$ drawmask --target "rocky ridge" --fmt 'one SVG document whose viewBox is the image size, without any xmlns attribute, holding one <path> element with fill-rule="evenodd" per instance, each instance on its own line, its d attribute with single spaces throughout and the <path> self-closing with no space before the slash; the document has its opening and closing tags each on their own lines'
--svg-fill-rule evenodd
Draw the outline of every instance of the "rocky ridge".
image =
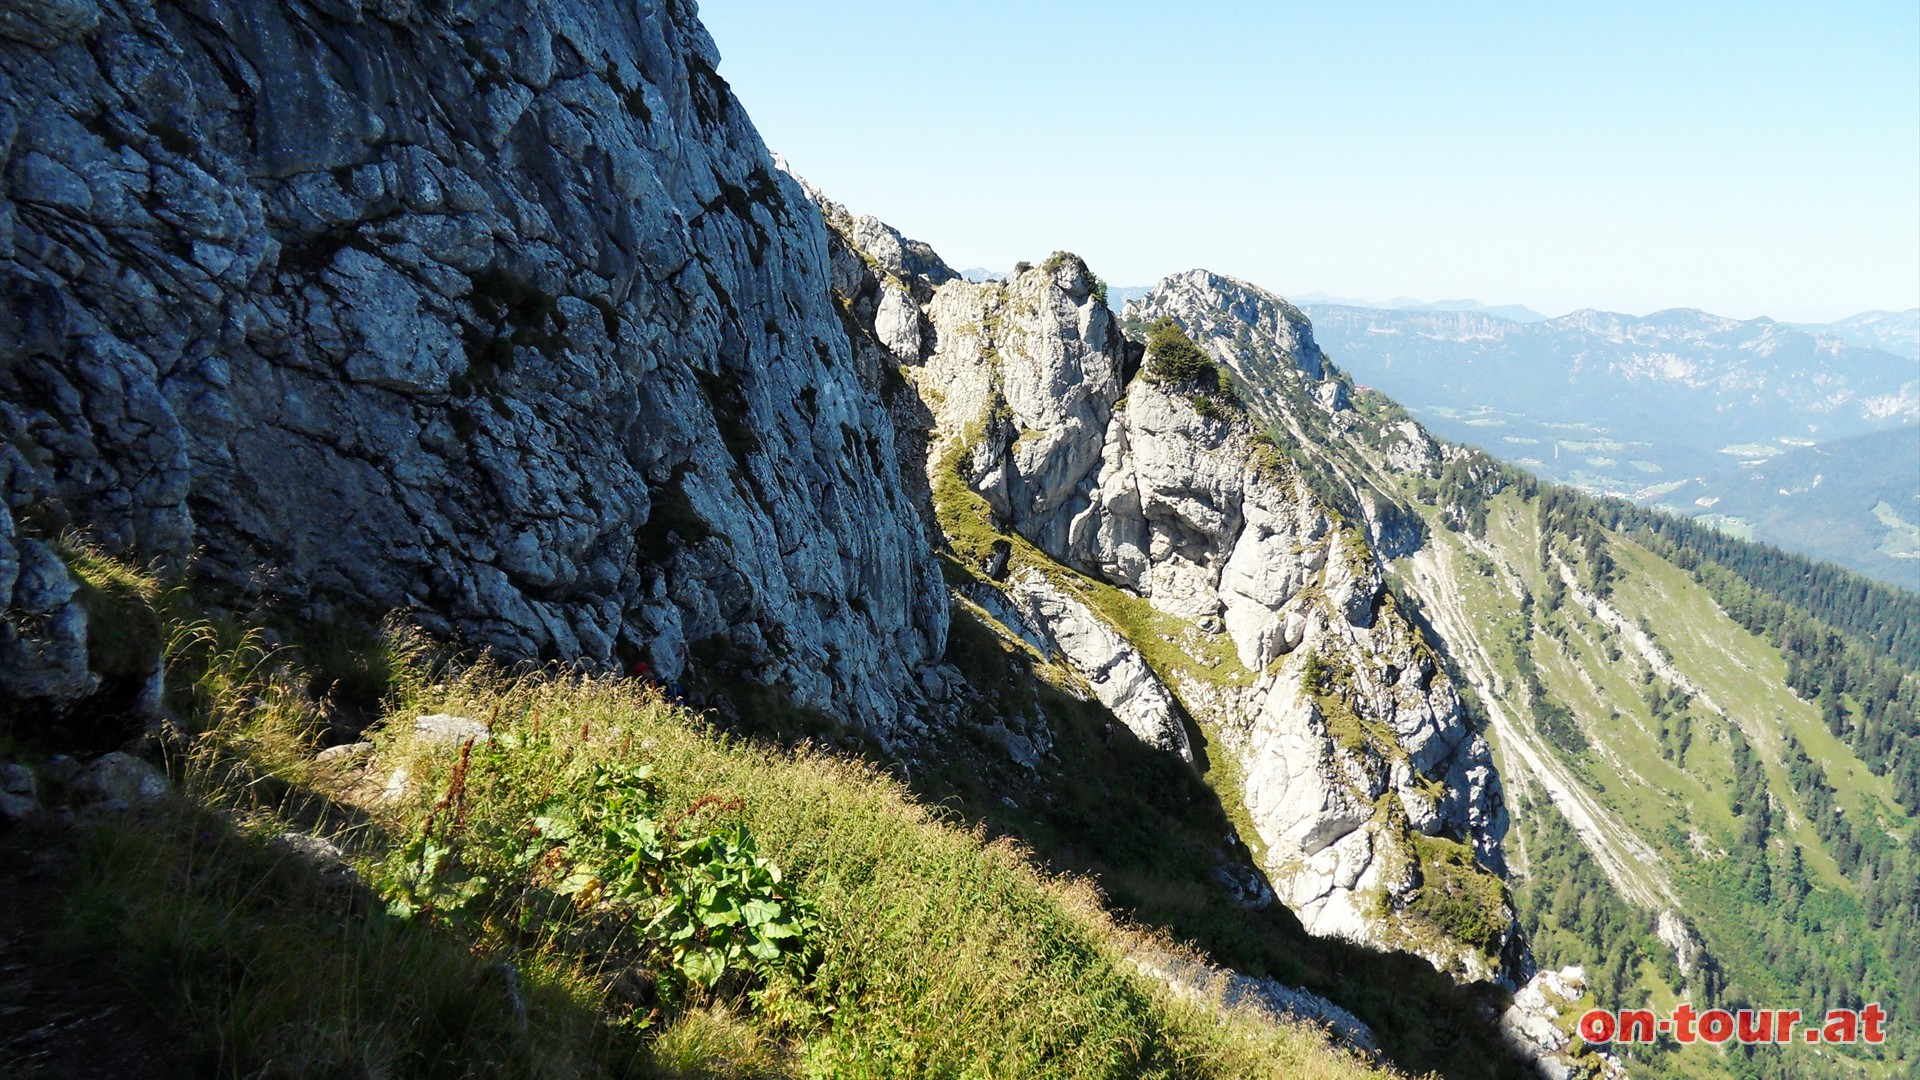
<svg viewBox="0 0 1920 1080">
<path fill-rule="evenodd" d="M 1758 982 L 1770 962 L 1745 951 L 1746 939 L 1782 894 L 1729 914 L 1727 896 L 1699 887 L 1699 865 L 1737 852 L 1734 839 L 1691 823 L 1709 817 L 1714 790 L 1673 801 L 1674 818 L 1647 813 L 1619 793 L 1636 785 L 1677 791 L 1672 778 L 1648 781 L 1660 768 L 1630 740 L 1660 730 L 1661 719 L 1639 687 L 1654 682 L 1685 698 L 1692 720 L 1727 731 L 1725 742 L 1706 751 L 1734 758 L 1740 745 L 1765 758 L 1798 738 L 1790 723 L 1813 710 L 1767 668 L 1792 656 L 1739 632 L 1721 595 L 1707 596 L 1685 548 L 1673 555 L 1646 545 L 1637 529 L 1606 527 L 1604 514 L 1572 526 L 1552 519 L 1555 491 L 1495 467 L 1483 454 L 1433 439 L 1387 396 L 1354 390 L 1351 408 L 1332 416 L 1285 390 L 1252 398 L 1315 459 L 1313 477 L 1332 501 L 1368 521 L 1372 532 L 1419 536 L 1409 523 L 1430 530 L 1389 566 L 1396 596 L 1404 596 L 1443 650 L 1456 683 L 1499 747 L 1507 791 L 1521 810 L 1525 857 L 1513 880 L 1532 926 L 1554 935 L 1570 924 L 1547 912 L 1563 862 L 1541 867 L 1535 846 L 1561 819 L 1611 885 L 1581 894 L 1615 894 L 1620 905 L 1637 908 L 1638 955 L 1662 964 L 1662 974 L 1620 977 L 1617 958 L 1590 968 L 1599 998 L 1638 1002 L 1669 991 L 1694 1002 L 1724 1000 L 1727 972 L 1742 963 Z M 1504 1020 L 1512 1046 L 1547 1076 L 1619 1075 L 1620 1063 L 1582 1052 L 1570 1035 L 1580 985 L 1562 973 L 1544 972 L 1520 990 Z M 1227 329 L 1203 338 L 1221 361 L 1256 378 L 1262 353 L 1256 336 Z M 1608 953 L 1587 933 L 1577 950 L 1542 939 L 1542 962 L 1555 966 Z M 1592 756 L 1553 726 L 1560 708 L 1592 739 Z M 1791 819 L 1796 790 L 1784 784 L 1769 791 L 1769 804 Z M 1686 771 L 1710 769 L 1696 747 Z M 1620 561 L 1613 565 L 1596 553 L 1595 537 Z M 1636 1070 L 1663 1066 L 1636 1052 Z M 1621 668 L 1642 672 L 1638 683 L 1617 678 Z"/>
<path fill-rule="evenodd" d="M 1568 1032 L 1579 1020 L 1569 1011 L 1588 993 L 1584 968 L 1572 966 L 1555 971 L 1540 971 L 1515 993 L 1511 1006 L 1502 1014 L 1500 1025 L 1502 1036 L 1512 1048 L 1534 1060 L 1542 1076 L 1549 1080 L 1572 1080 L 1575 1076 L 1594 1080 L 1624 1080 L 1629 1074 L 1618 1058 L 1608 1051 L 1584 1045 Z"/>
<path fill-rule="evenodd" d="M 880 222 L 856 216 L 814 192 L 832 226 L 835 288 L 859 338 L 913 390 L 895 415 L 924 424 L 927 509 L 952 546 L 949 580 L 1021 638 L 1066 661 L 1140 741 L 1188 757 L 1228 754 L 1244 782 L 1229 797 L 1241 802 L 1274 889 L 1312 932 L 1409 948 L 1468 978 L 1496 975 L 1511 942 L 1511 914 L 1498 883 L 1505 818 L 1488 744 L 1467 725 L 1452 687 L 1418 632 L 1396 612 L 1366 537 L 1343 523 L 1246 412 L 1141 374 L 1141 348 L 1127 339 L 1082 260 L 1060 253 L 1001 282 L 965 282 L 937 263 L 905 258 L 914 245 Z M 1262 326 L 1271 339 L 1291 333 L 1292 379 L 1330 413 L 1346 407 L 1344 386 L 1322 377 L 1308 329 L 1272 308 Z M 1486 906 L 1487 923 L 1464 943 L 1422 916 L 1421 898 L 1466 894 Z M 1155 291 L 1177 295 L 1184 277 Z"/>
<path fill-rule="evenodd" d="M 277 596 L 306 618 L 390 610 L 508 657 L 624 666 L 644 658 L 667 678 L 751 678 L 884 732 L 921 697 L 916 672 L 942 655 L 948 604 L 905 487 L 875 371 L 859 369 L 829 298 L 825 229 L 798 187 L 778 170 L 715 68 L 720 58 L 689 3 L 661 0 L 614 6 L 562 0 L 466 4 L 64 0 L 0 5 L 0 472 L 7 476 L 0 518 L 0 690 L 24 707 L 58 708 L 103 690 L 83 597 L 50 541 L 71 526 L 102 547 L 192 572 L 240 601 Z"/>
</svg>

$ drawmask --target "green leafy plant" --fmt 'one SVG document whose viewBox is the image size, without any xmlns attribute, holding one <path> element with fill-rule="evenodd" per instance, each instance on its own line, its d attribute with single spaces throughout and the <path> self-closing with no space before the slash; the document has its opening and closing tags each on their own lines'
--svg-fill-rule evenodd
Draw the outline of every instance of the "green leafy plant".
<svg viewBox="0 0 1920 1080">
<path fill-rule="evenodd" d="M 601 884 L 609 896 L 638 900 L 649 913 L 640 935 L 666 955 L 667 988 L 713 990 L 731 970 L 761 979 L 779 970 L 802 970 L 813 952 L 808 937 L 819 928 L 816 913 L 784 880 L 778 866 L 758 854 L 746 826 L 737 823 L 681 837 L 687 826 L 711 814 L 738 812 L 740 801 L 708 794 L 663 823 L 656 815 L 648 768 L 623 774 L 604 768 L 597 771 L 592 815 L 601 852 Z"/>
<path fill-rule="evenodd" d="M 665 852 L 666 886 L 657 910 L 643 933 L 667 948 L 673 970 L 693 985 L 711 990 L 729 970 L 741 970 L 764 976 L 775 970 L 802 968 L 812 953 L 806 938 L 819 927 L 813 908 L 784 884 L 779 867 L 757 854 L 747 828 L 737 824 L 721 831 L 679 842 Z"/>
<path fill-rule="evenodd" d="M 402 919 L 416 918 L 460 920 L 483 899 L 490 880 L 486 875 L 473 873 L 458 855 L 465 823 L 466 784 L 475 740 L 470 738 L 463 744 L 446 792 L 428 815 L 421 831 L 400 850 L 399 870 L 385 882 L 384 892 L 390 914 Z"/>
<path fill-rule="evenodd" d="M 489 882 L 488 877 L 467 872 L 457 856 L 454 846 L 432 835 L 421 835 L 403 851 L 407 858 L 404 870 L 388 885 L 387 896 L 389 914 L 403 919 L 438 916 L 443 919 L 458 919 L 480 898 Z"/>
<path fill-rule="evenodd" d="M 554 798 L 536 809 L 527 828 L 511 833 L 467 832 L 466 783 L 474 747 L 470 740 L 419 835 L 403 849 L 400 867 L 387 884 L 388 911 L 399 917 L 458 922 L 498 911 L 524 930 L 537 930 L 552 920 L 593 911 L 591 923 L 629 935 L 622 952 L 635 952 L 655 973 L 660 991 L 669 999 L 716 991 L 725 979 L 740 989 L 782 973 L 802 977 L 816 954 L 811 939 L 820 926 L 814 907 L 786 882 L 778 865 L 759 855 L 745 825 L 711 823 L 712 818 L 742 811 L 741 801 L 709 793 L 677 813 L 662 818 L 650 766 L 594 765 L 586 778 L 585 799 Z M 511 896 L 494 896 L 489 886 L 496 875 L 504 880 L 536 877 L 544 883 Z"/>
</svg>

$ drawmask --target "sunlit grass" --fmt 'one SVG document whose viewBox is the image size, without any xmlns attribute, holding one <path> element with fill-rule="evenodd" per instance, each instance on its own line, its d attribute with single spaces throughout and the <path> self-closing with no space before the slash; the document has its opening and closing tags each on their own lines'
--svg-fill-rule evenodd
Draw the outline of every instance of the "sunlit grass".
<svg viewBox="0 0 1920 1080">
<path fill-rule="evenodd" d="M 634 681 L 446 664 L 405 633 L 392 633 L 365 670 L 385 673 L 384 713 L 364 767 L 317 769 L 312 760 L 328 718 L 302 654 L 234 621 L 197 617 L 149 576 L 135 576 L 126 593 L 163 606 L 171 701 L 198 733 L 173 765 L 181 796 L 144 816 L 88 829 L 58 935 L 66 956 L 126 982 L 176 1031 L 189 1073 L 210 1076 L 1354 1077 L 1378 1073 L 1309 1030 L 1178 998 L 1125 961 L 1147 938 L 1114 922 L 1087 884 L 1041 872 L 1023 849 L 948 820 L 872 765 L 813 748 L 790 750 L 728 736 Z M 645 767 L 666 819 L 706 798 L 701 827 L 736 821 L 819 912 L 818 957 L 805 974 L 733 981 L 674 1000 L 654 990 L 658 954 L 590 903 L 540 907 L 551 864 L 519 867 L 483 845 L 522 835 L 540 807 L 576 799 L 599 766 Z M 391 915 L 383 899 L 404 869 L 403 847 L 435 816 L 485 886 L 471 918 Z M 416 735 L 413 717 L 443 711 L 485 723 L 459 784 L 451 784 L 462 746 Z M 353 884 L 293 853 L 287 834 L 328 837 L 358 876 Z"/>
</svg>

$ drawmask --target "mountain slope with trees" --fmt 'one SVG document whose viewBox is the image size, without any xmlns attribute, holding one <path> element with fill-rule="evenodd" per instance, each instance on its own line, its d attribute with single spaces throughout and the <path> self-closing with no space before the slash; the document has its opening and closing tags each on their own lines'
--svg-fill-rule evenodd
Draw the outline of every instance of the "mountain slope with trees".
<svg viewBox="0 0 1920 1080">
<path fill-rule="evenodd" d="M 1797 327 L 1767 319 L 1733 320 L 1681 309 L 1637 317 L 1585 310 L 1545 321 L 1519 322 L 1482 311 L 1385 310 L 1337 305 L 1310 305 L 1319 342 L 1361 383 L 1383 390 L 1438 434 L 1591 493 L 1622 496 L 1721 525 L 1735 533 L 1808 553 L 1908 588 L 1920 588 L 1920 560 L 1916 560 L 1915 455 L 1920 452 L 1920 363 L 1911 344 L 1886 348 L 1827 327 Z"/>
<path fill-rule="evenodd" d="M 1601 1003 L 1663 1007 L 1677 1000 L 1822 1009 L 1878 1001 L 1905 1016 L 1920 989 L 1920 873 L 1909 838 L 1920 807 L 1919 597 L 1803 556 L 1732 538 L 1694 521 L 1541 481 L 1484 453 L 1435 440 L 1378 391 L 1352 391 L 1352 408 L 1329 418 L 1304 405 L 1313 388 L 1275 384 L 1270 349 L 1233 312 L 1276 301 L 1241 283 L 1223 284 L 1228 301 L 1208 310 L 1177 309 L 1152 295 L 1128 314 L 1145 320 L 1170 312 L 1231 368 L 1286 448 L 1317 463 L 1384 550 L 1402 552 L 1393 574 L 1487 719 L 1516 815 L 1515 892 L 1541 963 L 1584 962 Z M 1758 1048 L 1726 1054 L 1668 1047 L 1625 1051 L 1634 1075 L 1901 1075 L 1916 1052 L 1908 1035 L 1881 1049 Z M 1347 380 L 1330 363 L 1321 385 Z"/>
</svg>

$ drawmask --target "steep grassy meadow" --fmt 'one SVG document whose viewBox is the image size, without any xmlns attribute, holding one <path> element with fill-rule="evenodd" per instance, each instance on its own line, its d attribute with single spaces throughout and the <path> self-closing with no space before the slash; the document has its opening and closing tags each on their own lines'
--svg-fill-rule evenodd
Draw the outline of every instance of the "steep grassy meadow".
<svg viewBox="0 0 1920 1080">
<path fill-rule="evenodd" d="M 1436 625 L 1492 712 L 1503 772 L 1519 793 L 1518 889 L 1543 962 L 1583 962 L 1601 968 L 1608 1003 L 1670 1002 L 1685 987 L 1695 999 L 1819 1009 L 1860 1000 L 1909 1000 L 1913 954 L 1910 915 L 1867 909 L 1867 890 L 1884 888 L 1877 859 L 1819 827 L 1820 815 L 1843 817 L 1900 845 L 1912 831 L 1885 775 L 1878 775 L 1823 723 L 1818 708 L 1786 688 L 1787 661 L 1776 647 L 1733 621 L 1693 577 L 1623 535 L 1607 539 L 1619 575 L 1605 601 L 1585 592 L 1557 560 L 1542 570 L 1540 525 L 1532 502 L 1508 492 L 1490 502 L 1484 540 L 1435 527 L 1434 550 L 1417 555 L 1406 572 L 1412 588 L 1431 598 Z M 1589 911 L 1554 903 L 1556 878 L 1536 855 L 1563 813 L 1643 926 L 1623 935 Z M 1847 1075 L 1831 1051 L 1795 1047 L 1727 1057 L 1699 1048 L 1641 1063 L 1647 1075 L 1694 1075 L 1709 1067 L 1739 1075 Z M 1680 971 L 1653 930 L 1652 914 L 1673 912 L 1698 934 L 1707 958 Z M 1860 1056 L 1859 1074 L 1899 1076 L 1914 1050 L 1902 1045 L 1883 1063 L 1873 1051 Z M 1831 795 L 1810 803 L 1811 777 L 1793 766 L 1795 759 L 1818 762 Z"/>
<path fill-rule="evenodd" d="M 90 553 L 78 561 L 94 579 L 140 584 L 121 599 L 125 614 L 148 613 L 167 649 L 170 700 L 197 734 L 171 757 L 178 792 L 142 813 L 84 824 L 48 944 L 72 970 L 133 991 L 177 1039 L 181 1075 L 792 1077 L 1102 1076 L 1356 1078 L 1387 1073 L 1302 1026 L 1209 998 L 1204 982 L 1178 994 L 1136 969 L 1135 959 L 1183 956 L 1167 937 L 1117 923 L 1087 884 L 1041 871 L 1027 851 L 920 802 L 887 773 L 849 757 L 728 735 L 641 682 L 454 662 L 401 633 L 355 661 L 382 679 L 381 716 L 361 742 L 315 756 L 326 706 L 309 689 L 329 677 L 315 658 L 356 656 L 349 643 L 294 636 L 278 648 L 245 620 L 204 617 L 184 590 Z M 7 836 L 10 848 L 65 842 L 32 830 Z"/>
<path fill-rule="evenodd" d="M 1598 975 L 1599 1000 L 1609 1005 L 1664 1007 L 1680 999 L 1821 1010 L 1870 1000 L 1909 1003 L 1915 991 L 1915 910 L 1911 807 L 1902 805 L 1892 774 L 1902 756 L 1872 767 L 1842 735 L 1858 728 L 1859 702 L 1845 702 L 1846 718 L 1829 725 L 1819 704 L 1789 687 L 1790 658 L 1779 645 L 1736 621 L 1702 580 L 1623 530 L 1590 519 L 1571 534 L 1555 531 L 1542 507 L 1557 491 L 1516 483 L 1483 500 L 1376 469 L 1370 480 L 1397 492 L 1426 524 L 1426 545 L 1394 566 L 1486 709 L 1516 816 L 1515 887 L 1542 964 L 1581 962 Z M 1916 1053 L 1907 1033 L 1891 1046 L 1857 1052 L 1799 1046 L 1724 1053 L 1702 1047 L 1627 1052 L 1636 1076 L 1902 1076 Z M 1587 860 L 1604 873 L 1587 882 L 1612 897 L 1576 899 L 1559 884 Z"/>
</svg>

